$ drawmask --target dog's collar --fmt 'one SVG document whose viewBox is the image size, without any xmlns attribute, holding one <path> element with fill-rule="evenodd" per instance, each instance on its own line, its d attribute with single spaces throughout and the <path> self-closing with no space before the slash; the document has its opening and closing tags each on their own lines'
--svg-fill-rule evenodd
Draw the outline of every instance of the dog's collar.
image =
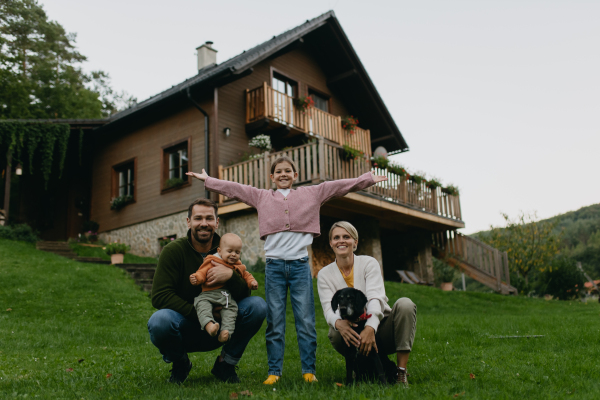
<svg viewBox="0 0 600 400">
<path fill-rule="evenodd" d="M 373 314 L 367 314 L 366 311 L 358 318 L 358 321 L 365 321 L 369 319 L 372 315 Z"/>
</svg>

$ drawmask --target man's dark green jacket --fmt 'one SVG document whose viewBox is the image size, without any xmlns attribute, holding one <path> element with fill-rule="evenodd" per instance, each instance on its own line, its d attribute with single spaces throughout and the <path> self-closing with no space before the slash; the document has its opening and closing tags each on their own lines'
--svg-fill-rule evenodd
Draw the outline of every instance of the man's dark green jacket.
<svg viewBox="0 0 600 400">
<path fill-rule="evenodd" d="M 189 229 L 186 237 L 177 239 L 164 247 L 161 253 L 153 280 L 152 293 L 152 305 L 158 309 L 171 309 L 190 319 L 197 319 L 196 311 L 193 305 L 195 299 L 202 291 L 201 285 L 194 286 L 190 283 L 189 276 L 197 271 L 204 261 L 202 255 L 193 248 L 191 241 L 191 233 Z M 227 283 L 227 288 L 231 293 L 234 299 L 238 301 L 250 295 L 250 290 L 242 277 L 235 272 Z M 220 242 L 220 236 L 214 233 L 211 249 L 207 254 L 215 254 Z"/>
</svg>

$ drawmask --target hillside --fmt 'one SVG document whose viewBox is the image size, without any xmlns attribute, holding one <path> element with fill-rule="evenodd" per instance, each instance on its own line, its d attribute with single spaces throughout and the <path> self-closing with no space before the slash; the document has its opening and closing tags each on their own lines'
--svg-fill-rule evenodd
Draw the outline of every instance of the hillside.
<svg viewBox="0 0 600 400">
<path fill-rule="evenodd" d="M 299 358 L 291 308 L 288 304 L 287 342 L 283 378 L 274 389 L 261 384 L 267 373 L 264 330 L 267 323 L 250 343 L 238 369 L 242 384 L 221 384 L 209 372 L 218 352 L 190 355 L 194 366 L 186 383 L 180 387 L 166 383 L 170 369 L 150 342 L 145 323 L 154 311 L 148 298 L 122 270 L 109 265 L 83 264 L 38 251 L 32 245 L 0 239 L 0 397 L 53 399 L 60 398 L 141 398 L 145 399 L 192 398 L 229 399 L 231 393 L 250 390 L 256 398 L 306 399 L 397 398 L 400 390 L 404 399 L 445 398 L 523 398 L 534 399 L 563 398 L 573 394 L 579 399 L 596 398 L 600 390 L 600 374 L 598 337 L 600 305 L 596 303 L 566 302 L 465 292 L 443 292 L 434 288 L 388 282 L 386 291 L 391 303 L 400 296 L 410 297 L 418 306 L 417 331 L 409 365 L 410 390 L 369 384 L 340 388 L 334 383 L 343 381 L 345 360 L 332 349 L 327 337 L 327 330 L 315 287 L 318 342 L 317 384 L 307 385 L 302 382 Z M 260 288 L 257 294 L 264 297 L 264 274 L 256 273 Z M 497 338 L 524 335 L 544 335 L 538 338 Z"/>
<path fill-rule="evenodd" d="M 595 279 L 600 279 L 600 204 L 589 205 L 578 210 L 565 213 L 540 221 L 543 222 L 557 222 L 555 233 L 561 235 L 561 253 L 565 254 L 576 261 L 582 262 L 583 267 Z M 476 237 L 485 236 L 490 231 L 481 231 L 470 235 Z"/>
</svg>

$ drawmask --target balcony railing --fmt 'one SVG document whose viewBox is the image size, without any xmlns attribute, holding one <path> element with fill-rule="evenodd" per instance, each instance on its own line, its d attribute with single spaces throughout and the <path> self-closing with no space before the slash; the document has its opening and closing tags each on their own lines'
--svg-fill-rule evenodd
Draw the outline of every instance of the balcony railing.
<svg viewBox="0 0 600 400">
<path fill-rule="evenodd" d="M 457 220 L 461 220 L 461 214 L 459 197 L 442 192 L 440 188 L 430 189 L 423 183 L 417 184 L 389 171 L 372 167 L 371 162 L 363 158 L 352 160 L 344 160 L 341 151 L 341 146 L 328 143 L 324 139 L 320 139 L 307 144 L 278 152 L 263 154 L 254 159 L 224 167 L 219 165 L 219 178 L 264 189 L 276 188 L 269 179 L 271 163 L 278 157 L 285 155 L 293 159 L 297 166 L 299 175 L 295 185 L 304 185 L 317 184 L 324 181 L 358 177 L 368 171 L 373 171 L 377 174 L 387 176 L 388 180 L 377 184 L 363 191 L 388 201 L 407 206 L 448 218 Z M 220 204 L 233 200 L 221 195 L 219 199 Z"/>
<path fill-rule="evenodd" d="M 371 157 L 370 131 L 356 127 L 353 133 L 348 133 L 342 128 L 341 117 L 330 114 L 314 107 L 310 107 L 304 112 L 297 108 L 293 98 L 272 88 L 265 83 L 261 86 L 252 90 L 246 89 L 246 123 L 251 123 L 265 118 L 269 118 L 276 122 L 290 127 L 307 134 L 320 136 L 330 141 L 341 145 L 345 144 L 356 149 L 364 152 L 367 157 Z"/>
</svg>

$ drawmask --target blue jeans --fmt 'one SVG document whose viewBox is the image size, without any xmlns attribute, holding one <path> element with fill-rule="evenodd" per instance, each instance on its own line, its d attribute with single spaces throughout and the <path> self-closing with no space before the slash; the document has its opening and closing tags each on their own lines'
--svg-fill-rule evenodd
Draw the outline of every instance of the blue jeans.
<svg viewBox="0 0 600 400">
<path fill-rule="evenodd" d="M 162 309 L 155 312 L 148 321 L 148 329 L 152 343 L 157 347 L 163 356 L 163 360 L 168 363 L 184 359 L 189 352 L 205 352 L 213 350 L 223 345 L 215 337 L 211 337 L 206 331 L 201 329 L 200 322 L 195 318 L 190 320 L 177 312 L 169 309 Z M 235 327 L 235 333 L 223 348 L 221 354 L 227 363 L 235 365 L 239 362 L 247 345 L 251 339 L 259 330 L 265 318 L 266 310 L 265 300 L 253 295 L 238 302 L 238 313 Z"/>
<path fill-rule="evenodd" d="M 312 280 L 308 258 L 305 257 L 297 260 L 284 260 L 267 258 L 265 274 L 265 288 L 267 307 L 267 318 L 266 341 L 269 369 L 268 375 L 282 376 L 282 372 L 285 343 L 286 314 L 287 292 L 289 286 L 292 309 L 295 319 L 295 324 L 303 374 L 308 373 L 316 374 L 316 352 L 317 342 L 313 288 Z"/>
</svg>

